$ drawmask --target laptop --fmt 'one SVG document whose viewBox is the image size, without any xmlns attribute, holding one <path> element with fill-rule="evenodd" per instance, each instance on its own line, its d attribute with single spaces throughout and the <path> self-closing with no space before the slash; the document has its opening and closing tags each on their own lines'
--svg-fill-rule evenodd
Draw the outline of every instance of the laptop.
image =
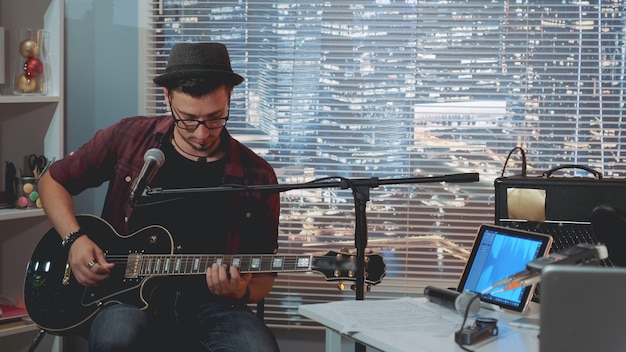
<svg viewBox="0 0 626 352">
<path fill-rule="evenodd" d="M 510 177 L 495 179 L 495 224 L 499 225 L 548 234 L 553 237 L 552 251 L 557 252 L 580 243 L 604 243 L 606 236 L 601 240 L 592 223 L 593 211 L 600 206 L 607 206 L 626 209 L 626 181 L 621 179 L 596 179 L 573 177 L 542 178 L 538 177 Z M 614 266 L 611 255 L 608 260 L 603 260 L 600 264 L 604 266 Z"/>
<path fill-rule="evenodd" d="M 473 246 L 457 288 L 457 292 L 469 292 L 481 294 L 481 300 L 488 308 L 493 307 L 521 313 L 525 311 L 534 290 L 534 285 L 505 291 L 490 293 L 490 288 L 496 283 L 514 274 L 526 269 L 527 263 L 544 256 L 549 252 L 553 239 L 548 235 L 489 224 L 482 224 L 479 229 Z"/>
<path fill-rule="evenodd" d="M 540 319 L 539 342 L 541 352 L 554 352 L 623 351 L 626 347 L 626 335 L 623 330 L 626 325 L 626 268 L 618 268 L 591 266 L 552 265 L 545 268 L 542 274 L 542 301 L 540 305 Z"/>
</svg>

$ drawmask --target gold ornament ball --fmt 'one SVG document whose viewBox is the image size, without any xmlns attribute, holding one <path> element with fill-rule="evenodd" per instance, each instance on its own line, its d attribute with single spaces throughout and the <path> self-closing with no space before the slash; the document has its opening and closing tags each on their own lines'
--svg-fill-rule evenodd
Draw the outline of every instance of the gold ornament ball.
<svg viewBox="0 0 626 352">
<path fill-rule="evenodd" d="M 33 57 L 38 56 L 39 52 L 39 46 L 35 40 L 30 39 L 26 39 L 21 42 L 19 47 L 19 51 L 22 56 L 26 58 L 30 58 Z"/>
<path fill-rule="evenodd" d="M 18 90 L 24 93 L 28 93 L 33 92 L 37 89 L 37 83 L 35 79 L 31 79 L 25 76 L 27 75 L 23 74 L 21 74 L 17 79 L 16 85 Z"/>
</svg>

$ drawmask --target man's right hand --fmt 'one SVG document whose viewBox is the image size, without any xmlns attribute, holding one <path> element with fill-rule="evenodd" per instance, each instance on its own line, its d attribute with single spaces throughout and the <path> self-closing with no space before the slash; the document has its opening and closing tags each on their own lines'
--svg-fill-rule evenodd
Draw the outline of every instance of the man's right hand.
<svg viewBox="0 0 626 352">
<path fill-rule="evenodd" d="M 85 286 L 96 286 L 101 282 L 108 278 L 115 264 L 107 262 L 104 252 L 85 234 L 76 239 L 69 249 L 69 263 L 73 273 L 78 282 Z"/>
</svg>

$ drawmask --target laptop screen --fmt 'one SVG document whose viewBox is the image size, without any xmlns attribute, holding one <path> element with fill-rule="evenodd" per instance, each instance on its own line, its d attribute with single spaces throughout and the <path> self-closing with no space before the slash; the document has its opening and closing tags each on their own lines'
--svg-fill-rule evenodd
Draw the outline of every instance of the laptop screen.
<svg viewBox="0 0 626 352">
<path fill-rule="evenodd" d="M 458 286 L 458 292 L 466 292 L 481 293 L 497 282 L 526 269 L 527 263 L 547 254 L 553 239 L 548 235 L 492 225 L 485 225 L 480 227 L 469 258 Z M 481 298 L 482 302 L 490 303 L 502 308 L 522 313 L 526 308 L 535 286 L 530 286 L 504 291 L 495 290 L 491 293 L 484 294 Z"/>
</svg>

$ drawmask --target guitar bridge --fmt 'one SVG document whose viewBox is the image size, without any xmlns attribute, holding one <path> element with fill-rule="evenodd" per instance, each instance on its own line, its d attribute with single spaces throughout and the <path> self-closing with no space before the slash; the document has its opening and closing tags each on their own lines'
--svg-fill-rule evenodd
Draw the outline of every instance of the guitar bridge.
<svg viewBox="0 0 626 352">
<path fill-rule="evenodd" d="M 139 277 L 140 266 L 141 260 L 142 255 L 139 253 L 133 253 L 128 256 L 127 264 L 125 272 L 125 278 L 127 278 L 134 279 Z"/>
</svg>

